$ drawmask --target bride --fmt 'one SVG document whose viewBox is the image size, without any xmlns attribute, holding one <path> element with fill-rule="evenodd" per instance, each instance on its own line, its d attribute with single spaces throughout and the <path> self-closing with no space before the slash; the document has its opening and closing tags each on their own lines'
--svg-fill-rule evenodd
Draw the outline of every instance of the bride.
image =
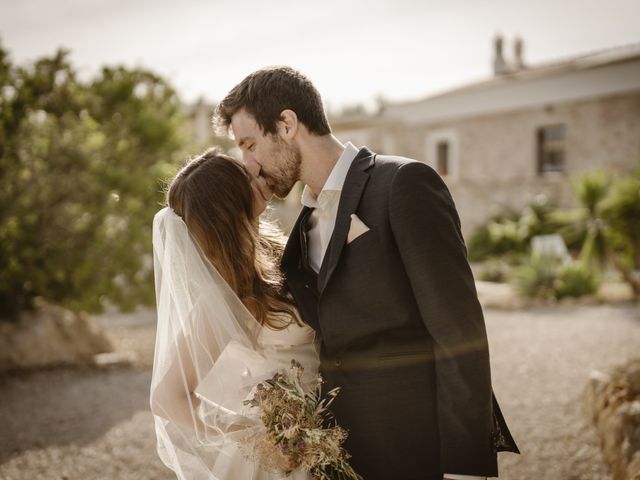
<svg viewBox="0 0 640 480">
<path fill-rule="evenodd" d="M 280 479 L 285 475 L 267 471 L 242 451 L 243 440 L 262 427 L 258 418 L 242 402 L 250 397 L 254 386 L 277 371 L 287 369 L 292 359 L 302 363 L 308 381 L 316 375 L 319 364 L 313 329 L 301 322 L 292 299 L 285 289 L 278 265 L 284 242 L 281 234 L 267 223 L 255 219 L 262 206 L 256 204 L 248 172 L 239 162 L 212 149 L 192 160 L 174 177 L 168 189 L 167 206 L 156 214 L 153 224 L 153 244 L 158 324 L 150 396 L 151 409 L 154 416 L 158 453 L 163 462 L 182 480 Z M 286 478 L 297 480 L 310 478 L 306 473 L 298 470 Z"/>
</svg>

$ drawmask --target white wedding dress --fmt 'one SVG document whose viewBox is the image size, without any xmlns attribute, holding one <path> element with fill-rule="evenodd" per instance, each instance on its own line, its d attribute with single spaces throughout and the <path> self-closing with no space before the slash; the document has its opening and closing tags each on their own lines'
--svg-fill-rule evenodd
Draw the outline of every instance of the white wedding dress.
<svg viewBox="0 0 640 480">
<path fill-rule="evenodd" d="M 303 380 L 311 381 L 317 375 L 319 364 L 317 349 L 314 341 L 315 333 L 313 329 L 306 325 L 300 326 L 293 322 L 286 329 L 277 331 L 265 328 L 261 332 L 258 340 L 271 371 L 288 370 L 292 359 L 297 360 L 304 367 Z M 214 478 L 222 480 L 311 480 L 311 475 L 297 469 L 288 476 L 264 469 L 260 465 L 245 458 L 236 444 L 229 444 L 218 458 L 213 470 Z"/>
<path fill-rule="evenodd" d="M 258 412 L 242 403 L 250 397 L 254 387 L 280 370 L 289 370 L 292 358 L 304 367 L 303 380 L 314 378 L 318 371 L 319 363 L 313 328 L 283 319 L 288 326 L 281 330 L 274 330 L 260 324 L 251 314 L 215 268 L 196 245 L 182 219 L 169 208 L 164 208 L 154 216 L 153 234 L 154 268 L 158 319 L 150 395 L 150 405 L 154 418 L 158 454 L 163 463 L 174 472 L 179 480 L 308 480 L 310 476 L 299 470 L 288 476 L 268 471 L 254 461 L 247 459 L 240 449 L 239 442 L 254 433 L 264 431 Z"/>
</svg>

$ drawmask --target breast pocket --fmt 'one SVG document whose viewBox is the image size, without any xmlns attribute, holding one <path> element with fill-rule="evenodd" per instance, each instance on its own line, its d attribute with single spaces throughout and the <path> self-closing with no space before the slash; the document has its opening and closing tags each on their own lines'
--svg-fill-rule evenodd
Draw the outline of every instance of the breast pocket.
<svg viewBox="0 0 640 480">
<path fill-rule="evenodd" d="M 379 242 L 377 227 L 374 227 L 363 233 L 345 245 L 345 249 L 351 250 L 359 248 L 362 244 L 375 244 Z"/>
<path fill-rule="evenodd" d="M 375 289 L 381 274 L 380 269 L 384 254 L 381 247 L 378 230 L 374 227 L 356 238 L 344 247 L 339 263 L 338 267 L 342 281 L 343 281 L 342 288 L 356 292 L 366 291 L 372 288 Z"/>
</svg>

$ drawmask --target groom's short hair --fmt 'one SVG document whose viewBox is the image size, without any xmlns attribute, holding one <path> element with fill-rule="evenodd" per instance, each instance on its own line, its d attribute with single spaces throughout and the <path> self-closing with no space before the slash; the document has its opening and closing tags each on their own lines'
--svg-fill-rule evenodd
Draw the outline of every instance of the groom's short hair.
<svg viewBox="0 0 640 480">
<path fill-rule="evenodd" d="M 292 68 L 284 66 L 275 66 L 257 70 L 246 77 L 228 93 L 218 106 L 214 115 L 214 126 L 223 131 L 228 130 L 233 115 L 243 109 L 254 117 L 258 125 L 265 134 L 277 134 L 277 123 L 283 110 L 289 109 L 295 112 L 300 122 L 305 125 L 309 132 L 320 136 L 330 134 L 331 130 L 322 103 L 320 94 L 307 77 Z"/>
</svg>

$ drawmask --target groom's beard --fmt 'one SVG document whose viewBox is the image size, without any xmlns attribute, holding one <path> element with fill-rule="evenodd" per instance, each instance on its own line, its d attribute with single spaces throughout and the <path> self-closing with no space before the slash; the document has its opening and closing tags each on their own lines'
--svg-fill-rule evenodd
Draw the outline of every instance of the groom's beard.
<svg viewBox="0 0 640 480">
<path fill-rule="evenodd" d="M 277 163 L 277 167 L 271 172 L 262 172 L 261 174 L 265 179 L 267 184 L 275 196 L 282 199 L 288 195 L 300 177 L 301 155 L 300 148 L 296 145 L 290 145 L 278 138 L 276 143 L 277 147 L 272 151 L 272 157 Z"/>
</svg>

